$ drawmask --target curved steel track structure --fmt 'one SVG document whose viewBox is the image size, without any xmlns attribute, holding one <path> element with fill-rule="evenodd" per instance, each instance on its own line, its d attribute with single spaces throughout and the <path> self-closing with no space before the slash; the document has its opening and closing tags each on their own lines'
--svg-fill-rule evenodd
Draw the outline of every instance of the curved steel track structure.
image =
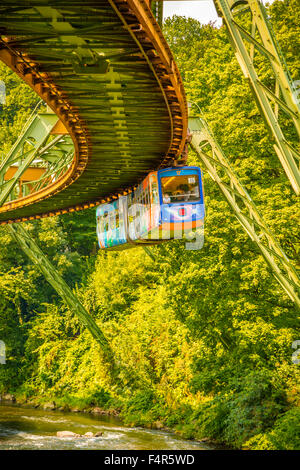
<svg viewBox="0 0 300 470">
<path fill-rule="evenodd" d="M 148 1 L 138 0 L 88 0 L 84 2 L 76 0 L 4 0 L 0 7 L 0 59 L 25 81 L 55 113 L 71 137 L 74 147 L 73 159 L 61 176 L 35 192 L 4 203 L 0 210 L 0 223 L 23 221 L 91 207 L 102 201 L 109 201 L 121 194 L 125 194 L 141 180 L 149 171 L 169 164 L 180 157 L 185 142 L 187 126 L 187 107 L 182 82 L 171 52 L 153 15 Z"/>
</svg>

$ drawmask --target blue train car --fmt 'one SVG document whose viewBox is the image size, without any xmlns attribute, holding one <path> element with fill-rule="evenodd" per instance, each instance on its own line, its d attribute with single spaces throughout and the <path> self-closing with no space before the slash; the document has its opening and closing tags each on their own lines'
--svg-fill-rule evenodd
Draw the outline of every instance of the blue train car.
<svg viewBox="0 0 300 470">
<path fill-rule="evenodd" d="M 97 226 L 97 234 L 100 248 L 107 249 L 123 249 L 138 245 L 154 244 L 173 239 L 197 239 L 198 243 L 193 248 L 191 243 L 190 249 L 198 249 L 202 247 L 204 238 L 204 221 L 205 213 L 202 174 L 201 169 L 195 166 L 185 167 L 166 168 L 149 174 L 135 190 L 127 196 L 123 196 L 109 204 L 101 204 L 96 210 Z"/>
</svg>

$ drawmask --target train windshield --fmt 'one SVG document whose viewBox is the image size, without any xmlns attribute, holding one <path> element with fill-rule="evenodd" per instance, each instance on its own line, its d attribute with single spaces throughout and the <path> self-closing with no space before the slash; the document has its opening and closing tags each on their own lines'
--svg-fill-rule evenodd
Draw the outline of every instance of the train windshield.
<svg viewBox="0 0 300 470">
<path fill-rule="evenodd" d="M 192 202 L 199 201 L 200 197 L 199 188 L 199 181 L 198 174 L 182 174 L 184 175 L 169 176 L 161 178 L 161 185 L 162 191 L 163 203 Z"/>
</svg>

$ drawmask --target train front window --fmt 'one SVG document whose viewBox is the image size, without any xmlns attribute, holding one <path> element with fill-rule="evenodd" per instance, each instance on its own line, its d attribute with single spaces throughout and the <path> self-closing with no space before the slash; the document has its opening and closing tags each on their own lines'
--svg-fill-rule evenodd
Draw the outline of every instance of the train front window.
<svg viewBox="0 0 300 470">
<path fill-rule="evenodd" d="M 199 188 L 199 181 L 198 174 L 186 174 L 182 175 L 177 175 L 165 177 L 161 177 L 161 183 L 163 203 L 192 202 L 199 201 L 200 197 Z"/>
</svg>

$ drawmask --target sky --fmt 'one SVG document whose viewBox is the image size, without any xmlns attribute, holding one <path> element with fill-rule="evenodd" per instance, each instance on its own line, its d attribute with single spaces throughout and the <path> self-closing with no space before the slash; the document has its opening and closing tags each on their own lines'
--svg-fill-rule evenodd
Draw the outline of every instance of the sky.
<svg viewBox="0 0 300 470">
<path fill-rule="evenodd" d="M 217 21 L 217 25 L 221 25 L 222 21 L 218 16 L 214 5 L 213 0 L 202 0 L 200 1 L 168 1 L 164 2 L 164 18 L 175 15 L 174 14 L 183 16 L 192 17 L 197 19 L 203 24 L 207 23 L 210 21 Z"/>
<path fill-rule="evenodd" d="M 220 26 L 222 24 L 222 20 L 218 16 L 214 5 L 213 0 L 203 0 L 199 1 L 164 1 L 164 18 L 175 15 L 173 14 L 190 17 L 191 17 L 199 20 L 203 25 L 211 21 L 216 21 L 216 25 Z M 268 3 L 271 3 L 275 0 L 268 0 Z M 263 4 L 267 1 L 263 0 Z"/>
</svg>

